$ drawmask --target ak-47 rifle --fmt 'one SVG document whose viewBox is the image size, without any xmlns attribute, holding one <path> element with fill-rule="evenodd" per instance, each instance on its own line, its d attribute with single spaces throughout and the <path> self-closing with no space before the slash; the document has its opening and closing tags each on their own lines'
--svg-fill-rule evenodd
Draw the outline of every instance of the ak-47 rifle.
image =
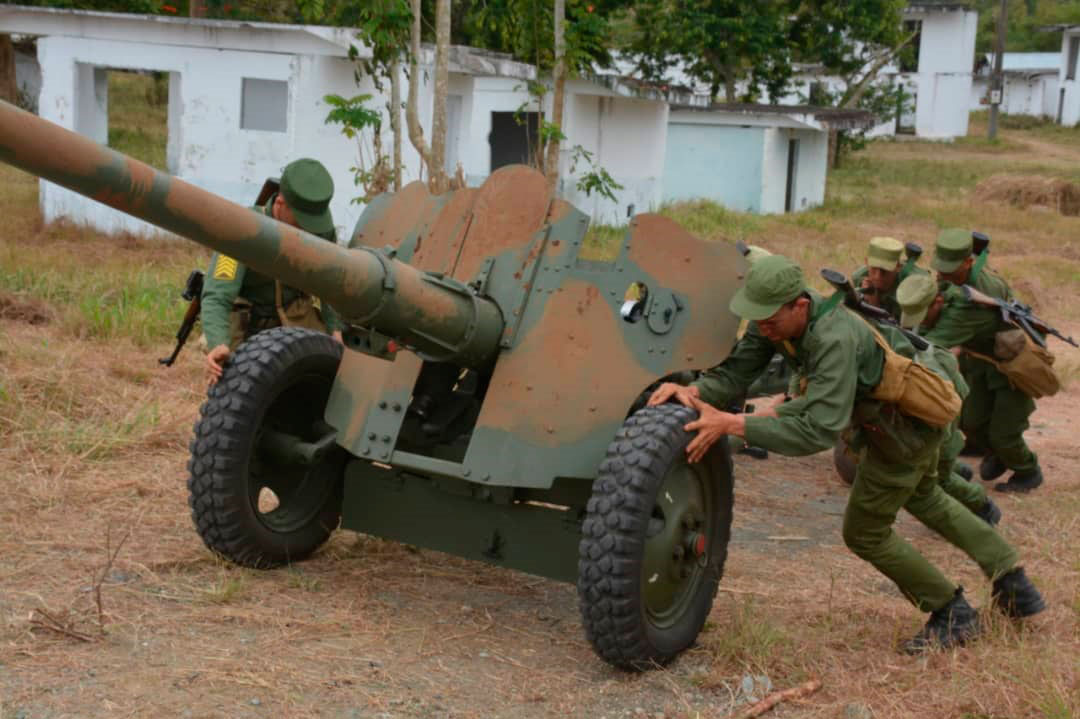
<svg viewBox="0 0 1080 719">
<path fill-rule="evenodd" d="M 918 262 L 923 252 L 922 246 L 914 242 L 909 241 L 905 243 L 904 247 L 906 258 L 904 269 L 909 272 Z"/>
<path fill-rule="evenodd" d="M 181 297 L 189 302 L 185 315 L 176 335 L 176 344 L 173 351 L 169 357 L 159 359 L 159 363 L 167 367 L 172 365 L 186 342 L 200 314 L 201 308 L 201 295 L 203 286 L 204 274 L 201 270 L 194 270 L 188 275 Z"/>
<path fill-rule="evenodd" d="M 1002 320 L 1018 327 L 1024 331 L 1032 341 L 1041 347 L 1046 348 L 1045 335 L 1052 335 L 1074 347 L 1080 347 L 1072 338 L 1064 335 L 1058 330 L 1033 314 L 1030 307 L 1015 300 L 1003 300 L 987 295 L 968 285 L 963 285 L 962 289 L 965 295 L 970 301 L 983 305 L 996 308 L 1000 311 Z"/>
<path fill-rule="evenodd" d="M 971 233 L 972 239 L 972 253 L 976 259 L 969 276 L 969 281 L 974 282 L 988 261 L 990 240 L 989 236 L 981 232 L 974 231 Z"/>
<path fill-rule="evenodd" d="M 864 301 L 858 294 L 848 278 L 842 273 L 829 269 L 821 269 L 821 276 L 842 295 L 844 304 L 849 308 L 872 322 L 888 325 L 902 332 L 915 348 L 921 351 L 929 348 L 930 344 L 924 339 L 915 333 L 901 327 L 894 317 L 888 311 Z"/>
</svg>

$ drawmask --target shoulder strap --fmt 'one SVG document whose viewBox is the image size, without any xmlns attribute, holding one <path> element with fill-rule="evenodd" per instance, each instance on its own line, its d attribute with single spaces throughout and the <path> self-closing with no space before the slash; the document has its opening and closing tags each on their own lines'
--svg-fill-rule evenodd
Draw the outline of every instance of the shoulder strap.
<svg viewBox="0 0 1080 719">
<path fill-rule="evenodd" d="M 835 291 L 832 295 L 819 305 L 817 309 L 812 316 L 812 320 L 816 320 L 823 316 L 840 304 L 843 299 L 843 293 L 839 291 Z"/>
<path fill-rule="evenodd" d="M 974 286 L 980 275 L 987 261 L 989 253 L 989 250 L 984 250 L 978 257 L 969 274 L 968 283 L 969 284 Z"/>
</svg>

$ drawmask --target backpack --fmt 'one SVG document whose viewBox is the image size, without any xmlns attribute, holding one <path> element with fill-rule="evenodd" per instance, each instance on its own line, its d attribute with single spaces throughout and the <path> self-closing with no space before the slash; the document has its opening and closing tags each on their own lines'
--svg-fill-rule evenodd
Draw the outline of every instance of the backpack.
<svg viewBox="0 0 1080 719">
<path fill-rule="evenodd" d="M 995 336 L 994 358 L 964 349 L 965 353 L 994 365 L 1009 381 L 1014 388 L 1035 399 L 1056 394 L 1060 388 L 1060 381 L 1053 368 L 1055 357 L 1045 348 L 1035 343 L 1024 330 L 1016 328 L 999 331 Z"/>
<path fill-rule="evenodd" d="M 916 359 L 910 359 L 896 352 L 874 326 L 867 322 L 879 347 L 883 350 L 885 358 L 881 379 L 871 393 L 871 398 L 896 405 L 903 414 L 916 418 L 933 427 L 944 428 L 959 416 L 963 402 L 952 382 L 936 373 L 919 360 L 921 353 L 916 353 Z M 924 352 L 934 352 L 932 347 Z"/>
</svg>

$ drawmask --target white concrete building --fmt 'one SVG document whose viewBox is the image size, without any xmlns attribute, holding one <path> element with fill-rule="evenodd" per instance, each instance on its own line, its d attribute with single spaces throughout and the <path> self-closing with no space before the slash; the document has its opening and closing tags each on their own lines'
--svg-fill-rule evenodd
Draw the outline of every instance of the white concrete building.
<svg viewBox="0 0 1080 719">
<path fill-rule="evenodd" d="M 967 135 L 978 14 L 963 2 L 938 2 L 931 0 L 914 0 L 904 11 L 905 28 L 917 31 L 917 69 L 906 73 L 903 68 L 895 68 L 895 81 L 903 85 L 914 98 L 914 112 L 898 119 L 896 131 L 912 131 L 916 136 L 931 139 L 951 139 Z"/>
<path fill-rule="evenodd" d="M 829 129 L 865 128 L 873 119 L 868 112 L 803 106 L 727 104 L 706 109 L 694 107 L 672 107 L 668 126 L 666 158 L 663 180 L 663 201 L 670 202 L 707 198 L 733 210 L 760 213 L 779 213 L 805 210 L 823 204 L 825 194 Z"/>
<path fill-rule="evenodd" d="M 330 108 L 321 98 L 331 93 L 349 97 L 364 93 L 372 94 L 371 108 L 384 108 L 388 101 L 366 77 L 358 87 L 348 52 L 353 36 L 348 29 L 149 16 L 0 5 L 0 27 L 15 34 L 38 36 L 37 50 L 42 79 L 38 113 L 44 118 L 106 144 L 108 135 L 107 74 L 110 68 L 159 71 L 169 75 L 167 172 L 243 205 L 253 201 L 266 177 L 278 175 L 285 164 L 300 156 L 312 156 L 324 162 L 334 179 L 336 190 L 332 209 L 339 232 L 347 236 L 363 208 L 350 200 L 361 193 L 353 184 L 350 168 L 357 163 L 358 145 L 341 134 L 340 127 L 323 122 Z M 486 154 L 494 111 L 512 112 L 521 104 L 523 92 L 502 93 L 503 85 L 520 85 L 536 74 L 531 66 L 484 53 L 456 48 L 452 51 L 447 164 L 452 171 L 459 161 Z M 41 182 L 40 200 L 46 222 L 65 216 L 106 231 L 157 232 L 147 224 L 50 183 Z M 432 109 L 432 52 L 423 53 L 419 114 L 429 137 Z M 420 159 L 407 141 L 403 147 L 403 176 L 407 182 L 419 176 Z M 384 123 L 383 147 L 390 147 L 389 122 Z M 491 169 L 478 165 L 479 180 Z M 490 93 L 489 81 L 500 88 Z"/>
<path fill-rule="evenodd" d="M 1069 26 L 1057 26 L 1051 29 L 1059 29 L 1063 32 L 1061 52 L 1059 60 L 1058 91 L 1053 115 L 1058 123 L 1068 126 L 1080 125 L 1080 24 Z"/>
<path fill-rule="evenodd" d="M 1005 114 L 1027 115 L 1037 117 L 1053 117 L 1056 110 L 1060 58 L 1058 53 L 1033 53 L 1004 53 L 1002 68 L 1004 83 L 1000 111 Z M 979 70 L 973 78 L 971 99 L 969 107 L 972 111 L 989 109 L 988 93 L 994 54 L 987 53 L 979 59 Z"/>
</svg>

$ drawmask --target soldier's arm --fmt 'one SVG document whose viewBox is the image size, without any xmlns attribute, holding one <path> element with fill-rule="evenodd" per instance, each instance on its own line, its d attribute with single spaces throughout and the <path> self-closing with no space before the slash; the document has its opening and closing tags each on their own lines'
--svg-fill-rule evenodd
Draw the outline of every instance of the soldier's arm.
<svg viewBox="0 0 1080 719">
<path fill-rule="evenodd" d="M 777 417 L 749 416 L 745 418 L 745 438 L 748 444 L 765 448 L 784 455 L 797 456 L 812 454 L 831 447 L 849 422 L 857 388 L 857 355 L 854 347 L 838 338 L 832 338 L 813 351 L 807 371 L 808 381 L 806 394 L 776 407 Z"/>
<path fill-rule="evenodd" d="M 213 348 L 230 343 L 230 315 L 234 303 L 238 296 L 247 269 L 244 265 L 229 257 L 214 253 L 204 281 L 201 303 L 201 320 L 208 347 Z"/>
<path fill-rule="evenodd" d="M 937 322 L 924 336 L 930 342 L 941 347 L 950 348 L 964 345 L 980 337 L 993 333 L 998 324 L 998 315 L 995 309 L 978 305 L 969 301 L 957 293 L 950 292 Z"/>
<path fill-rule="evenodd" d="M 731 399 L 743 396 L 750 385 L 768 365 L 776 350 L 772 343 L 759 333 L 755 324 L 752 323 L 745 334 L 736 344 L 730 356 L 720 364 L 704 372 L 692 385 L 698 388 L 700 400 L 717 407 L 725 407 Z"/>
</svg>

